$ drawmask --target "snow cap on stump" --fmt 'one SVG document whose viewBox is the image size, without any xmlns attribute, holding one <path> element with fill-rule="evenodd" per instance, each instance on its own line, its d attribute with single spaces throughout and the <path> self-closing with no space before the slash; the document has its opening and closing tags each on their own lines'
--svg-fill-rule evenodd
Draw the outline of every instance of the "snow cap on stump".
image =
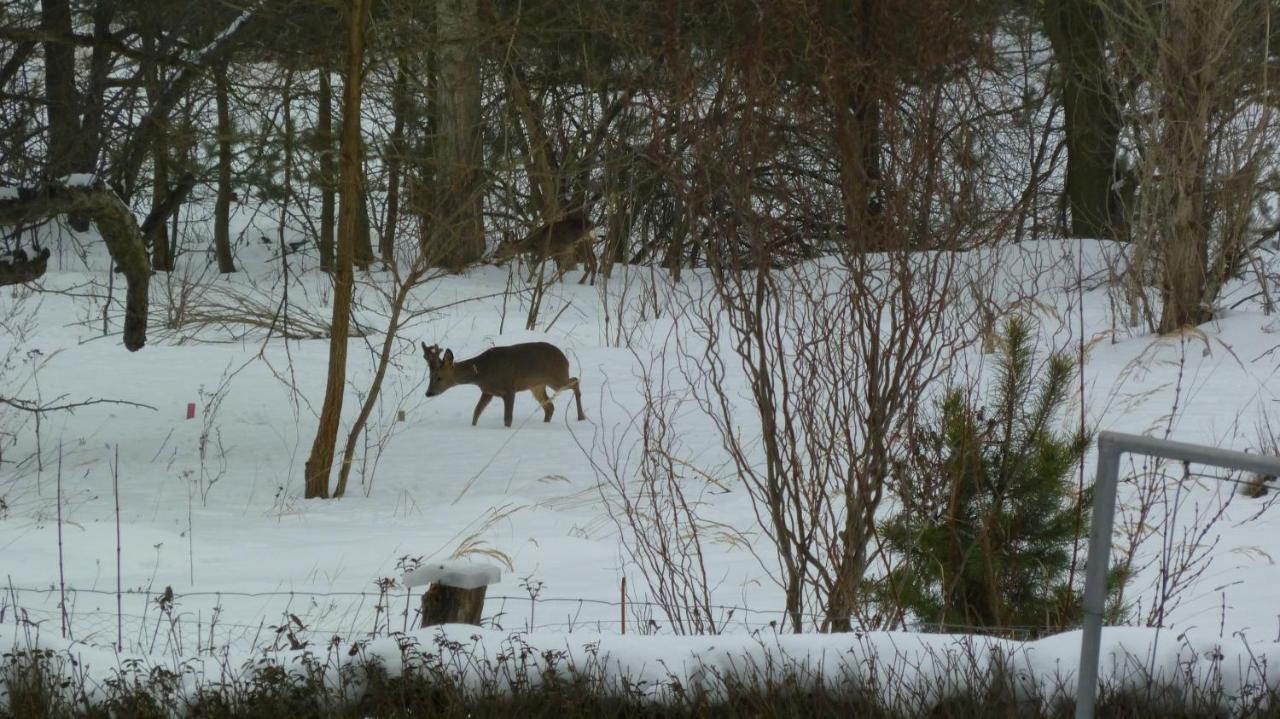
<svg viewBox="0 0 1280 719">
<path fill-rule="evenodd" d="M 501 570 L 494 565 L 464 560 L 446 560 L 426 564 L 404 573 L 402 580 L 404 586 L 409 587 L 437 584 L 462 589 L 475 589 L 497 583 L 501 577 Z"/>
</svg>

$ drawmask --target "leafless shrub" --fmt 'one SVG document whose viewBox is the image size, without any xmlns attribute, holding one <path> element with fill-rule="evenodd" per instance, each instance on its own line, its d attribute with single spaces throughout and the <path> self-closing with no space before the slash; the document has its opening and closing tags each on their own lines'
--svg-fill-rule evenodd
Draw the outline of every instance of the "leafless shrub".
<svg viewBox="0 0 1280 719">
<path fill-rule="evenodd" d="M 849 265 L 809 266 L 790 272 L 722 273 L 712 301 L 689 297 L 692 329 L 704 347 L 683 347 L 682 367 L 700 405 L 720 431 L 721 439 L 754 502 L 759 524 L 774 545 L 790 629 L 802 631 L 808 611 L 821 612 L 820 630 L 848 630 L 861 609 L 860 585 L 875 552 L 875 515 L 903 457 L 921 401 L 932 382 L 945 372 L 946 358 L 964 341 L 952 316 L 954 258 L 943 253 L 927 257 L 894 254 L 877 257 L 861 256 Z M 734 400 L 745 391 L 751 404 L 749 410 Z M 754 420 L 744 427 L 743 411 Z"/>
<path fill-rule="evenodd" d="M 241 339 L 251 332 L 279 332 L 288 339 L 317 339 L 329 337 L 331 323 L 321 315 L 307 311 L 304 306 L 290 305 L 288 323 L 280 323 L 281 304 L 278 297 L 251 285 L 221 283 L 206 267 L 198 273 L 190 269 L 168 274 L 163 286 L 168 298 L 164 328 L 156 331 L 157 336 L 181 344 L 200 340 L 210 332 L 222 332 L 224 338 Z M 363 336 L 357 331 L 353 336 Z"/>
<path fill-rule="evenodd" d="M 1280 433 L 1273 424 L 1270 413 L 1264 412 L 1255 427 L 1256 437 L 1256 448 L 1259 453 L 1272 456 L 1280 456 Z M 1255 474 L 1249 477 L 1242 491 L 1246 497 L 1256 499 L 1268 495 L 1276 480 L 1276 476 Z"/>
<path fill-rule="evenodd" d="M 1275 132 L 1269 82 L 1271 5 L 1240 0 L 1178 0 L 1162 3 L 1129 0 L 1102 5 L 1124 89 L 1139 192 L 1128 209 L 1127 234 L 1133 245 L 1127 282 L 1130 322 L 1143 321 L 1152 329 L 1167 333 L 1214 318 L 1223 284 L 1246 268 L 1258 239 L 1252 234 L 1252 211 L 1263 189 L 1258 180 L 1272 158 Z M 1143 287 L 1158 287 L 1158 302 L 1152 302 Z"/>
<path fill-rule="evenodd" d="M 798 59 L 785 39 L 761 52 L 745 50 L 723 66 L 703 67 L 696 58 L 680 57 L 697 81 L 679 112 L 688 148 L 680 157 L 665 156 L 668 180 L 709 272 L 678 286 L 679 366 L 753 502 L 757 523 L 770 545 L 766 567 L 784 594 L 786 628 L 842 631 L 878 622 L 863 590 L 863 578 L 878 555 L 875 516 L 909 447 L 916 418 L 934 383 L 969 340 L 958 251 L 1002 239 L 1014 218 L 1010 207 L 981 191 L 981 145 L 976 139 L 983 111 L 963 77 L 952 83 L 941 66 L 981 44 L 949 34 L 917 55 L 867 58 L 868 47 L 838 39 L 838 22 L 810 5 L 793 15 L 768 17 L 813 42 Z M 929 10 L 915 6 L 901 17 L 860 17 L 888 37 L 931 28 Z M 813 84 L 778 82 L 769 52 L 796 64 L 789 71 L 818 73 Z"/>
<path fill-rule="evenodd" d="M 638 376 L 644 405 L 621 430 L 598 430 L 590 447 L 582 447 L 599 481 L 598 488 L 605 508 L 621 536 L 621 547 L 629 565 L 642 576 L 649 596 L 642 599 L 632 588 L 627 599 L 637 627 L 655 626 L 651 606 L 656 605 L 666 617 L 667 629 L 677 634 L 718 634 L 733 615 L 716 609 L 711 599 L 715 581 L 705 561 L 704 546 L 708 541 L 741 539 L 732 528 L 707 518 L 703 500 L 706 495 L 728 491 L 721 482 L 689 460 L 676 423 L 691 409 L 692 398 L 661 352 L 646 359 L 632 349 L 639 365 Z"/>
<path fill-rule="evenodd" d="M 1145 457 L 1130 461 L 1128 473 L 1121 477 L 1121 486 L 1130 488 L 1117 508 L 1118 573 L 1123 584 L 1115 610 L 1121 617 L 1131 617 L 1147 626 L 1168 626 L 1170 614 L 1186 601 L 1194 599 L 1201 579 L 1222 556 L 1218 549 L 1232 506 L 1247 486 L 1236 472 L 1192 472 L 1189 464 Z M 1173 402 L 1160 427 L 1154 428 L 1167 440 L 1181 415 L 1184 396 L 1194 388 L 1188 387 L 1185 369 L 1190 333 L 1183 333 L 1176 346 L 1178 372 L 1172 386 Z M 1143 363 L 1160 359 L 1144 356 L 1136 359 L 1126 371 L 1137 370 Z M 1153 345 L 1153 349 L 1170 348 L 1174 345 L 1162 340 Z M 1252 513 L 1255 518 L 1265 507 Z"/>
</svg>

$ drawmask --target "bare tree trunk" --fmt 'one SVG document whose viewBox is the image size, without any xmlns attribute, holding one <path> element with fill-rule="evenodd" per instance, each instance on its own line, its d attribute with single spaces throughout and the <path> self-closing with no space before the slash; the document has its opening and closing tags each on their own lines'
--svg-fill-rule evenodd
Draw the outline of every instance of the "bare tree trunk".
<svg viewBox="0 0 1280 719">
<path fill-rule="evenodd" d="M 144 90 L 149 104 L 153 109 L 160 95 L 160 72 L 154 59 L 157 55 L 157 41 L 159 33 L 157 24 L 144 16 L 141 29 L 143 52 L 141 67 Z M 153 163 L 152 206 L 159 206 L 168 195 L 169 168 L 168 145 L 165 132 L 155 132 L 152 141 L 152 151 Z M 165 223 L 160 223 L 151 233 L 150 242 L 152 267 L 159 271 L 171 272 L 174 268 L 175 257 Z"/>
<path fill-rule="evenodd" d="M 100 0 L 93 5 L 94 39 L 99 42 L 94 46 L 90 58 L 89 80 L 83 100 L 83 116 L 79 138 L 77 165 L 81 172 L 95 173 L 104 135 L 104 97 L 113 54 L 106 41 L 110 38 L 111 24 L 115 16 L 116 4 L 115 0 Z"/>
<path fill-rule="evenodd" d="M 223 273 L 235 272 L 236 268 L 231 249 L 229 219 L 232 191 L 231 171 L 232 157 L 232 126 L 230 118 L 227 65 L 222 62 L 215 71 L 218 148 L 218 186 L 214 212 L 214 245 L 219 271 Z"/>
<path fill-rule="evenodd" d="M 365 154 L 362 141 L 358 155 L 359 159 L 360 181 L 359 211 L 357 221 L 357 229 L 353 247 L 353 256 L 355 266 L 362 270 L 367 270 L 372 264 L 375 259 L 372 247 L 372 226 L 370 220 L 368 196 L 364 158 Z"/>
<path fill-rule="evenodd" d="M 830 81 L 829 93 L 830 110 L 833 120 L 834 144 L 838 150 L 837 159 L 848 239 L 862 244 L 861 250 L 870 251 L 896 249 L 865 244 L 865 239 L 883 237 L 881 233 L 864 231 L 878 213 L 876 198 L 880 179 L 879 160 L 880 149 L 879 132 L 880 116 L 879 101 L 864 81 L 840 77 Z"/>
<path fill-rule="evenodd" d="M 388 186 L 384 227 L 379 243 L 379 252 L 384 265 L 391 266 L 395 264 L 395 243 L 397 227 L 399 221 L 401 176 L 405 151 L 404 140 L 404 130 L 409 109 L 407 73 L 402 59 L 398 66 L 393 88 L 393 104 L 394 124 L 387 146 L 386 163 L 388 175 Z"/>
<path fill-rule="evenodd" d="M 328 378 L 315 439 L 305 467 L 305 498 L 327 498 L 345 388 L 347 348 L 353 287 L 353 246 L 358 223 L 362 170 L 360 163 L 360 112 L 366 0 L 349 0 L 347 19 L 348 36 L 343 108 L 343 123 L 339 162 L 340 184 L 340 223 L 335 258 L 332 332 L 330 340 Z"/>
<path fill-rule="evenodd" d="M 1158 329 L 1161 333 L 1175 332 L 1185 326 L 1196 326 L 1212 318 L 1205 296 L 1209 225 L 1206 213 L 1206 169 L 1202 161 L 1207 155 L 1202 123 L 1196 123 L 1197 99 L 1193 91 L 1188 90 L 1185 95 L 1191 96 L 1191 101 L 1185 103 L 1175 100 L 1165 104 L 1167 116 L 1161 150 L 1172 169 L 1170 176 L 1162 179 L 1166 186 L 1168 231 L 1164 239 L 1163 256 L 1165 270 L 1162 285 L 1163 306 Z"/>
<path fill-rule="evenodd" d="M 481 195 L 483 178 L 480 136 L 481 96 L 478 47 L 480 36 L 480 23 L 477 0 L 439 0 L 436 4 L 438 73 L 439 83 L 437 99 L 439 125 L 436 133 L 439 186 L 433 231 L 434 250 L 441 266 L 457 272 L 482 258 L 485 247 L 482 219 Z"/>
<path fill-rule="evenodd" d="M 37 47 L 37 42 L 28 40 L 17 43 L 13 48 L 11 55 L 0 69 L 0 87 L 7 85 L 12 78 L 22 69 Z"/>
<path fill-rule="evenodd" d="M 359 144 L 356 149 L 357 164 L 360 174 L 358 182 L 360 192 L 358 200 L 356 228 L 352 246 L 354 266 L 362 270 L 367 270 L 375 258 L 372 247 L 371 230 L 367 189 L 365 162 L 366 155 L 363 138 L 358 136 Z M 345 128 L 346 119 L 344 106 L 342 119 Z M 344 84 L 346 79 L 344 75 Z"/>
<path fill-rule="evenodd" d="M 1071 218 L 1070 234 L 1075 237 L 1113 238 L 1122 221 L 1123 211 L 1117 189 L 1117 153 L 1121 122 L 1118 101 L 1108 73 L 1106 54 L 1106 34 L 1101 0 L 1048 0 L 1044 5 L 1044 27 L 1059 67 L 1058 88 L 1065 111 L 1064 127 L 1067 150 L 1067 165 L 1064 191 Z"/>
<path fill-rule="evenodd" d="M 69 44 L 55 40 L 46 40 L 44 44 L 45 97 L 49 131 L 47 166 L 50 178 L 55 180 L 74 171 L 78 100 L 75 84 L 75 69 L 74 48 Z M 72 31 L 72 14 L 69 0 L 41 0 L 41 29 L 50 36 L 69 35 Z"/>
<path fill-rule="evenodd" d="M 150 237 L 153 268 L 159 271 L 172 272 L 175 267 L 176 255 L 171 244 L 166 223 L 160 223 Z M 155 142 L 153 191 L 152 200 L 153 207 L 161 204 L 168 195 L 168 165 L 167 148 L 162 135 L 157 135 Z"/>
<path fill-rule="evenodd" d="M 332 114 L 332 92 L 330 74 L 327 68 L 322 68 L 319 73 L 317 123 L 317 141 L 320 145 L 319 152 L 321 200 L 320 235 L 318 239 L 320 257 L 320 269 L 330 272 L 334 266 L 335 202 Z"/>
<path fill-rule="evenodd" d="M 48 121 L 48 150 L 46 158 L 46 171 L 49 179 L 56 180 L 77 171 L 79 162 L 79 96 L 76 89 L 74 48 L 70 44 L 57 40 L 48 40 L 43 43 L 45 58 L 44 62 L 46 109 Z M 41 29 L 51 36 L 72 34 L 72 14 L 69 0 L 41 0 Z M 69 223 L 76 231 L 83 232 L 89 229 L 89 218 L 79 213 L 68 216 Z"/>
</svg>

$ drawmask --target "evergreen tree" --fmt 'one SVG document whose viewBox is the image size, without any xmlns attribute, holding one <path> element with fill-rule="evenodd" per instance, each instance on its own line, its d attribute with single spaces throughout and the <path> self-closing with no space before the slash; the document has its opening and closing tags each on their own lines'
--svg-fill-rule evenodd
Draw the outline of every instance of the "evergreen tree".
<svg viewBox="0 0 1280 719">
<path fill-rule="evenodd" d="M 932 428 L 923 434 L 919 454 L 902 480 L 903 509 L 883 530 L 888 546 L 904 560 L 890 575 L 888 586 L 901 606 L 923 622 L 988 627 L 1041 627 L 1052 630 L 1074 624 L 1080 616 L 1080 597 L 1070 578 L 1074 543 L 1088 532 L 1086 516 L 1071 476 L 1091 440 L 1086 435 L 1061 433 L 1054 423 L 1067 398 L 1075 368 L 1072 359 L 1059 353 L 1049 358 L 1036 382 L 1036 360 L 1030 324 L 1022 318 L 1007 322 L 1000 343 L 990 407 L 975 405 L 971 388 L 951 389 L 942 400 Z"/>
</svg>

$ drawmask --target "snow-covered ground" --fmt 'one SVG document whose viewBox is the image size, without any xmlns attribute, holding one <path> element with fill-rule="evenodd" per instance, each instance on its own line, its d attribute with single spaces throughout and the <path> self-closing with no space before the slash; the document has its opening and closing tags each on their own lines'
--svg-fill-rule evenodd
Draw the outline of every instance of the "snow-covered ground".
<svg viewBox="0 0 1280 719">
<path fill-rule="evenodd" d="M 665 620 L 656 608 L 645 609 L 643 579 L 627 564 L 589 455 L 624 434 L 643 402 L 638 360 L 668 352 L 682 301 L 706 276 L 688 270 L 674 289 L 664 271 L 625 267 L 597 287 L 576 285 L 577 273 L 550 289 L 535 331 L 523 331 L 527 309 L 504 268 L 483 267 L 428 282 L 410 298 L 416 314 L 398 334 L 396 358 L 342 500 L 302 500 L 303 472 L 324 390 L 327 339 L 284 340 L 236 323 L 165 329 L 176 300 L 185 296 L 189 311 L 253 299 L 269 309 L 280 301 L 281 273 L 271 245 L 254 240 L 237 248 L 242 273 L 189 283 L 192 271 L 154 277 L 148 347 L 131 354 L 119 342 L 120 286 L 102 329 L 106 258 L 87 235 L 88 259 L 65 250 L 52 259 L 40 293 L 7 287 L 0 298 L 0 395 L 54 405 L 109 400 L 40 416 L 0 407 L 0 572 L 5 640 L 64 647 L 59 597 L 66 593 L 66 634 L 80 646 L 108 647 L 122 637 L 126 653 L 182 657 L 213 649 L 288 645 L 283 627 L 322 647 L 334 634 L 352 640 L 408 627 L 418 600 L 396 585 L 382 603 L 376 581 L 401 576 L 407 558 L 438 560 L 458 554 L 511 565 L 489 592 L 483 641 L 495 647 L 512 631 L 532 629 L 528 643 L 599 647 L 636 673 L 776 646 L 790 654 L 961 641 L 948 636 L 775 637 L 769 623 L 782 619 L 782 593 L 750 551 L 734 542 L 705 544 L 710 582 L 732 638 L 632 638 L 636 632 L 665 634 Z M 1089 426 L 1256 452 L 1264 413 L 1279 413 L 1280 321 L 1249 300 L 1192 334 L 1164 339 L 1125 327 L 1105 278 L 1120 252 L 1105 243 L 1051 240 L 969 255 L 972 267 L 998 266 L 998 295 L 1039 317 L 1042 347 L 1076 352 L 1084 338 L 1085 418 Z M 1263 499 L 1234 498 L 1202 538 L 1184 531 L 1211 515 L 1236 485 L 1195 478 L 1147 521 L 1163 533 L 1143 544 L 1127 597 L 1139 621 L 1161 597 L 1159 558 L 1190 549 L 1198 567 L 1166 602 L 1165 630 L 1116 629 L 1106 635 L 1143 657 L 1156 637 L 1169 667 L 1221 639 L 1228 660 L 1275 655 L 1280 637 L 1280 573 L 1271 551 L 1280 517 Z M 492 346 L 538 339 L 563 347 L 582 386 L 588 422 L 575 422 L 568 393 L 561 394 L 549 425 L 527 392 L 517 396 L 514 428 L 503 428 L 501 403 L 492 403 L 476 428 L 469 424 L 478 390 L 464 386 L 427 400 L 420 341 L 449 348 L 461 359 Z M 758 534 L 748 496 L 729 473 L 714 425 L 690 406 L 677 419 L 682 450 L 721 486 L 702 495 L 706 513 L 748 535 Z M 385 316 L 387 272 L 359 274 L 357 321 L 370 332 L 350 343 L 346 423 L 370 382 Z M 289 290 L 291 314 L 327 321 L 328 278 L 295 254 Z M 1029 644 L 1036 667 L 1072 671 L 1078 652 L 1078 633 Z M 1222 303 L 1228 308 L 1257 289 L 1239 282 Z M 1138 483 L 1122 486 L 1121 504 L 1136 505 Z M 454 639 L 469 641 L 468 630 L 453 628 Z M 625 576 L 631 605 L 620 606 Z M 173 604 L 157 601 L 170 587 Z"/>
</svg>

